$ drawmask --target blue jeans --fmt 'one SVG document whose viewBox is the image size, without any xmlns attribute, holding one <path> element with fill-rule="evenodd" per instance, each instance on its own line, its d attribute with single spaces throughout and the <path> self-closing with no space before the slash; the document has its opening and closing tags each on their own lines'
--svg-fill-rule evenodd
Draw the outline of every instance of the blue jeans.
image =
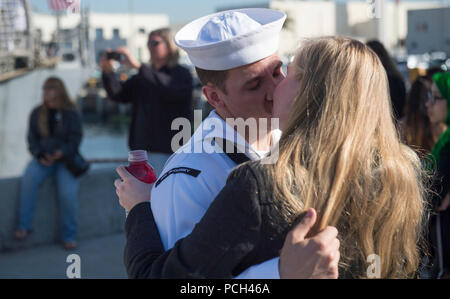
<svg viewBox="0 0 450 299">
<path fill-rule="evenodd" d="M 52 175 L 56 176 L 57 187 L 60 204 L 60 208 L 62 223 L 62 241 L 67 242 L 76 241 L 77 229 L 77 212 L 78 207 L 77 196 L 79 184 L 79 178 L 75 178 L 67 169 L 63 163 L 57 162 L 50 166 L 44 166 L 39 163 L 37 159 L 33 159 L 28 165 L 22 178 L 19 215 L 19 229 L 31 230 L 32 221 L 34 216 L 35 204 L 38 198 L 39 187 L 46 178 Z"/>
</svg>

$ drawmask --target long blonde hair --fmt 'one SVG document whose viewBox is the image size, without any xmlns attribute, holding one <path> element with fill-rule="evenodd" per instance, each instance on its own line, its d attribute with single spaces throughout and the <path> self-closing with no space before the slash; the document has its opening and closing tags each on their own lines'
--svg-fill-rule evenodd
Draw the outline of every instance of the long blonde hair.
<svg viewBox="0 0 450 299">
<path fill-rule="evenodd" d="M 283 212 L 288 219 L 293 219 L 306 209 L 312 207 L 318 211 L 318 221 L 313 231 L 318 232 L 329 225 L 338 227 L 341 244 L 340 273 L 345 277 L 367 277 L 367 257 L 376 253 L 380 258 L 381 278 L 410 277 L 415 275 L 420 259 L 425 201 L 422 170 L 419 159 L 411 149 L 400 142 L 393 120 L 386 73 L 378 57 L 364 43 L 344 37 L 325 37 L 306 41 L 293 61 L 299 83 L 299 89 L 279 145 L 279 157 L 277 163 L 272 165 L 270 173 L 274 180 L 275 196 L 284 200 Z"/>
</svg>

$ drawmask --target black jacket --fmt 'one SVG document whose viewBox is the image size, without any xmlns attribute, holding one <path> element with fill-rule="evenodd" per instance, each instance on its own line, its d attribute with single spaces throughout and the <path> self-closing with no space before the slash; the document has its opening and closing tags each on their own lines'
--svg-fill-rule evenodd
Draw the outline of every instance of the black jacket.
<svg viewBox="0 0 450 299">
<path fill-rule="evenodd" d="M 400 120 L 403 116 L 404 114 L 403 112 L 405 104 L 406 98 L 406 90 L 405 85 L 402 79 L 395 77 L 389 76 L 388 79 L 390 93 L 391 103 L 392 101 L 393 114 L 395 118 L 396 121 Z"/>
<path fill-rule="evenodd" d="M 177 242 L 172 249 L 165 252 L 148 202 L 137 205 L 130 212 L 126 221 L 126 234 L 127 240 L 124 256 L 124 262 L 130 278 L 233 278 L 249 267 L 279 256 L 279 252 L 283 245 L 285 238 L 293 223 L 293 219 L 288 220 L 280 214 L 283 202 L 275 198 L 272 193 L 271 183 L 266 180 L 263 174 L 266 168 L 258 162 L 250 162 L 239 167 L 230 174 L 226 185 L 218 195 L 201 220 L 195 227 L 191 234 Z"/>
<path fill-rule="evenodd" d="M 450 143 L 443 148 L 440 160 L 437 166 L 432 186 L 434 193 L 432 193 L 432 206 L 437 207 L 441 205 L 442 201 L 450 191 Z M 441 234 L 443 258 L 443 263 L 446 273 L 450 273 L 450 207 L 440 213 L 441 231 L 437 233 Z M 431 239 L 431 246 L 434 248 L 437 244 L 434 238 L 435 223 L 436 219 L 434 214 L 430 221 L 430 225 L 433 236 Z"/>
<path fill-rule="evenodd" d="M 131 150 L 142 149 L 155 152 L 172 153 L 171 144 L 172 137 L 178 132 L 170 130 L 172 122 L 175 118 L 182 117 L 191 120 L 192 108 L 192 78 L 189 70 L 179 65 L 172 68 L 164 67 L 157 71 L 144 63 L 137 74 L 124 83 L 120 82 L 114 73 L 109 74 L 103 73 L 102 77 L 104 86 L 111 100 L 124 103 L 132 102 L 132 117 L 129 135 L 129 146 Z"/>
<path fill-rule="evenodd" d="M 433 188 L 435 192 L 433 200 L 434 205 L 439 206 L 446 195 L 446 194 L 450 192 L 450 142 L 443 148 L 440 160 L 436 168 L 433 184 Z"/>
<path fill-rule="evenodd" d="M 44 137 L 39 133 L 38 122 L 40 112 L 42 105 L 34 108 L 30 116 L 28 133 L 27 137 L 29 149 L 30 152 L 34 157 L 39 158 L 46 153 L 53 154 L 55 150 L 59 149 L 62 151 L 64 159 L 70 159 L 77 153 L 82 137 L 82 124 L 80 114 L 75 110 L 65 109 L 61 110 L 60 116 L 56 120 L 53 132 L 50 136 Z"/>
</svg>

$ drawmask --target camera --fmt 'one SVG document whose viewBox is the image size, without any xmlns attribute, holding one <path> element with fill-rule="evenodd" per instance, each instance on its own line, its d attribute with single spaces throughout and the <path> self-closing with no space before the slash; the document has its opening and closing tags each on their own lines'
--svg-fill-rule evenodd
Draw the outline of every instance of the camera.
<svg viewBox="0 0 450 299">
<path fill-rule="evenodd" d="M 115 52 L 108 52 L 106 53 L 106 57 L 108 60 L 112 59 L 118 61 L 119 61 L 123 60 L 124 56 L 125 55 Z"/>
</svg>

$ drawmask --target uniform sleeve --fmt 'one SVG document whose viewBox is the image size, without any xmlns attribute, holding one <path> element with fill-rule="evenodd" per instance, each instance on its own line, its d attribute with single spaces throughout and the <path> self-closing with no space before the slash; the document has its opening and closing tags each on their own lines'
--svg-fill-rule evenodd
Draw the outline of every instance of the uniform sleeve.
<svg viewBox="0 0 450 299">
<path fill-rule="evenodd" d="M 151 206 L 165 249 L 172 248 L 177 241 L 190 233 L 203 216 L 214 199 L 224 186 L 228 175 L 225 171 L 220 171 L 223 167 L 213 159 L 208 159 L 207 157 L 195 158 L 196 154 L 186 154 L 186 159 L 183 157 L 175 157 L 176 161 L 170 161 L 155 184 L 151 192 Z M 190 175 L 183 170 L 190 170 L 199 172 L 197 176 Z"/>
<path fill-rule="evenodd" d="M 261 225 L 261 213 L 258 195 L 259 195 L 257 182 L 250 172 L 246 172 L 246 174 L 230 179 L 211 205 L 204 216 L 189 235 L 177 241 L 172 249 L 162 253 L 161 246 L 156 245 L 152 246 L 148 245 L 148 250 L 139 251 L 141 257 L 147 256 L 146 260 L 142 259 L 140 265 L 135 264 L 131 278 L 231 278 L 237 275 L 236 268 L 248 254 L 252 252 L 259 241 Z M 154 232 L 148 234 L 149 237 L 153 236 Z M 130 256 L 129 260 L 134 259 Z"/>
<path fill-rule="evenodd" d="M 256 265 L 250 267 L 234 278 L 236 279 L 280 279 L 279 270 L 279 257 L 277 257 L 272 259 Z"/>
</svg>

